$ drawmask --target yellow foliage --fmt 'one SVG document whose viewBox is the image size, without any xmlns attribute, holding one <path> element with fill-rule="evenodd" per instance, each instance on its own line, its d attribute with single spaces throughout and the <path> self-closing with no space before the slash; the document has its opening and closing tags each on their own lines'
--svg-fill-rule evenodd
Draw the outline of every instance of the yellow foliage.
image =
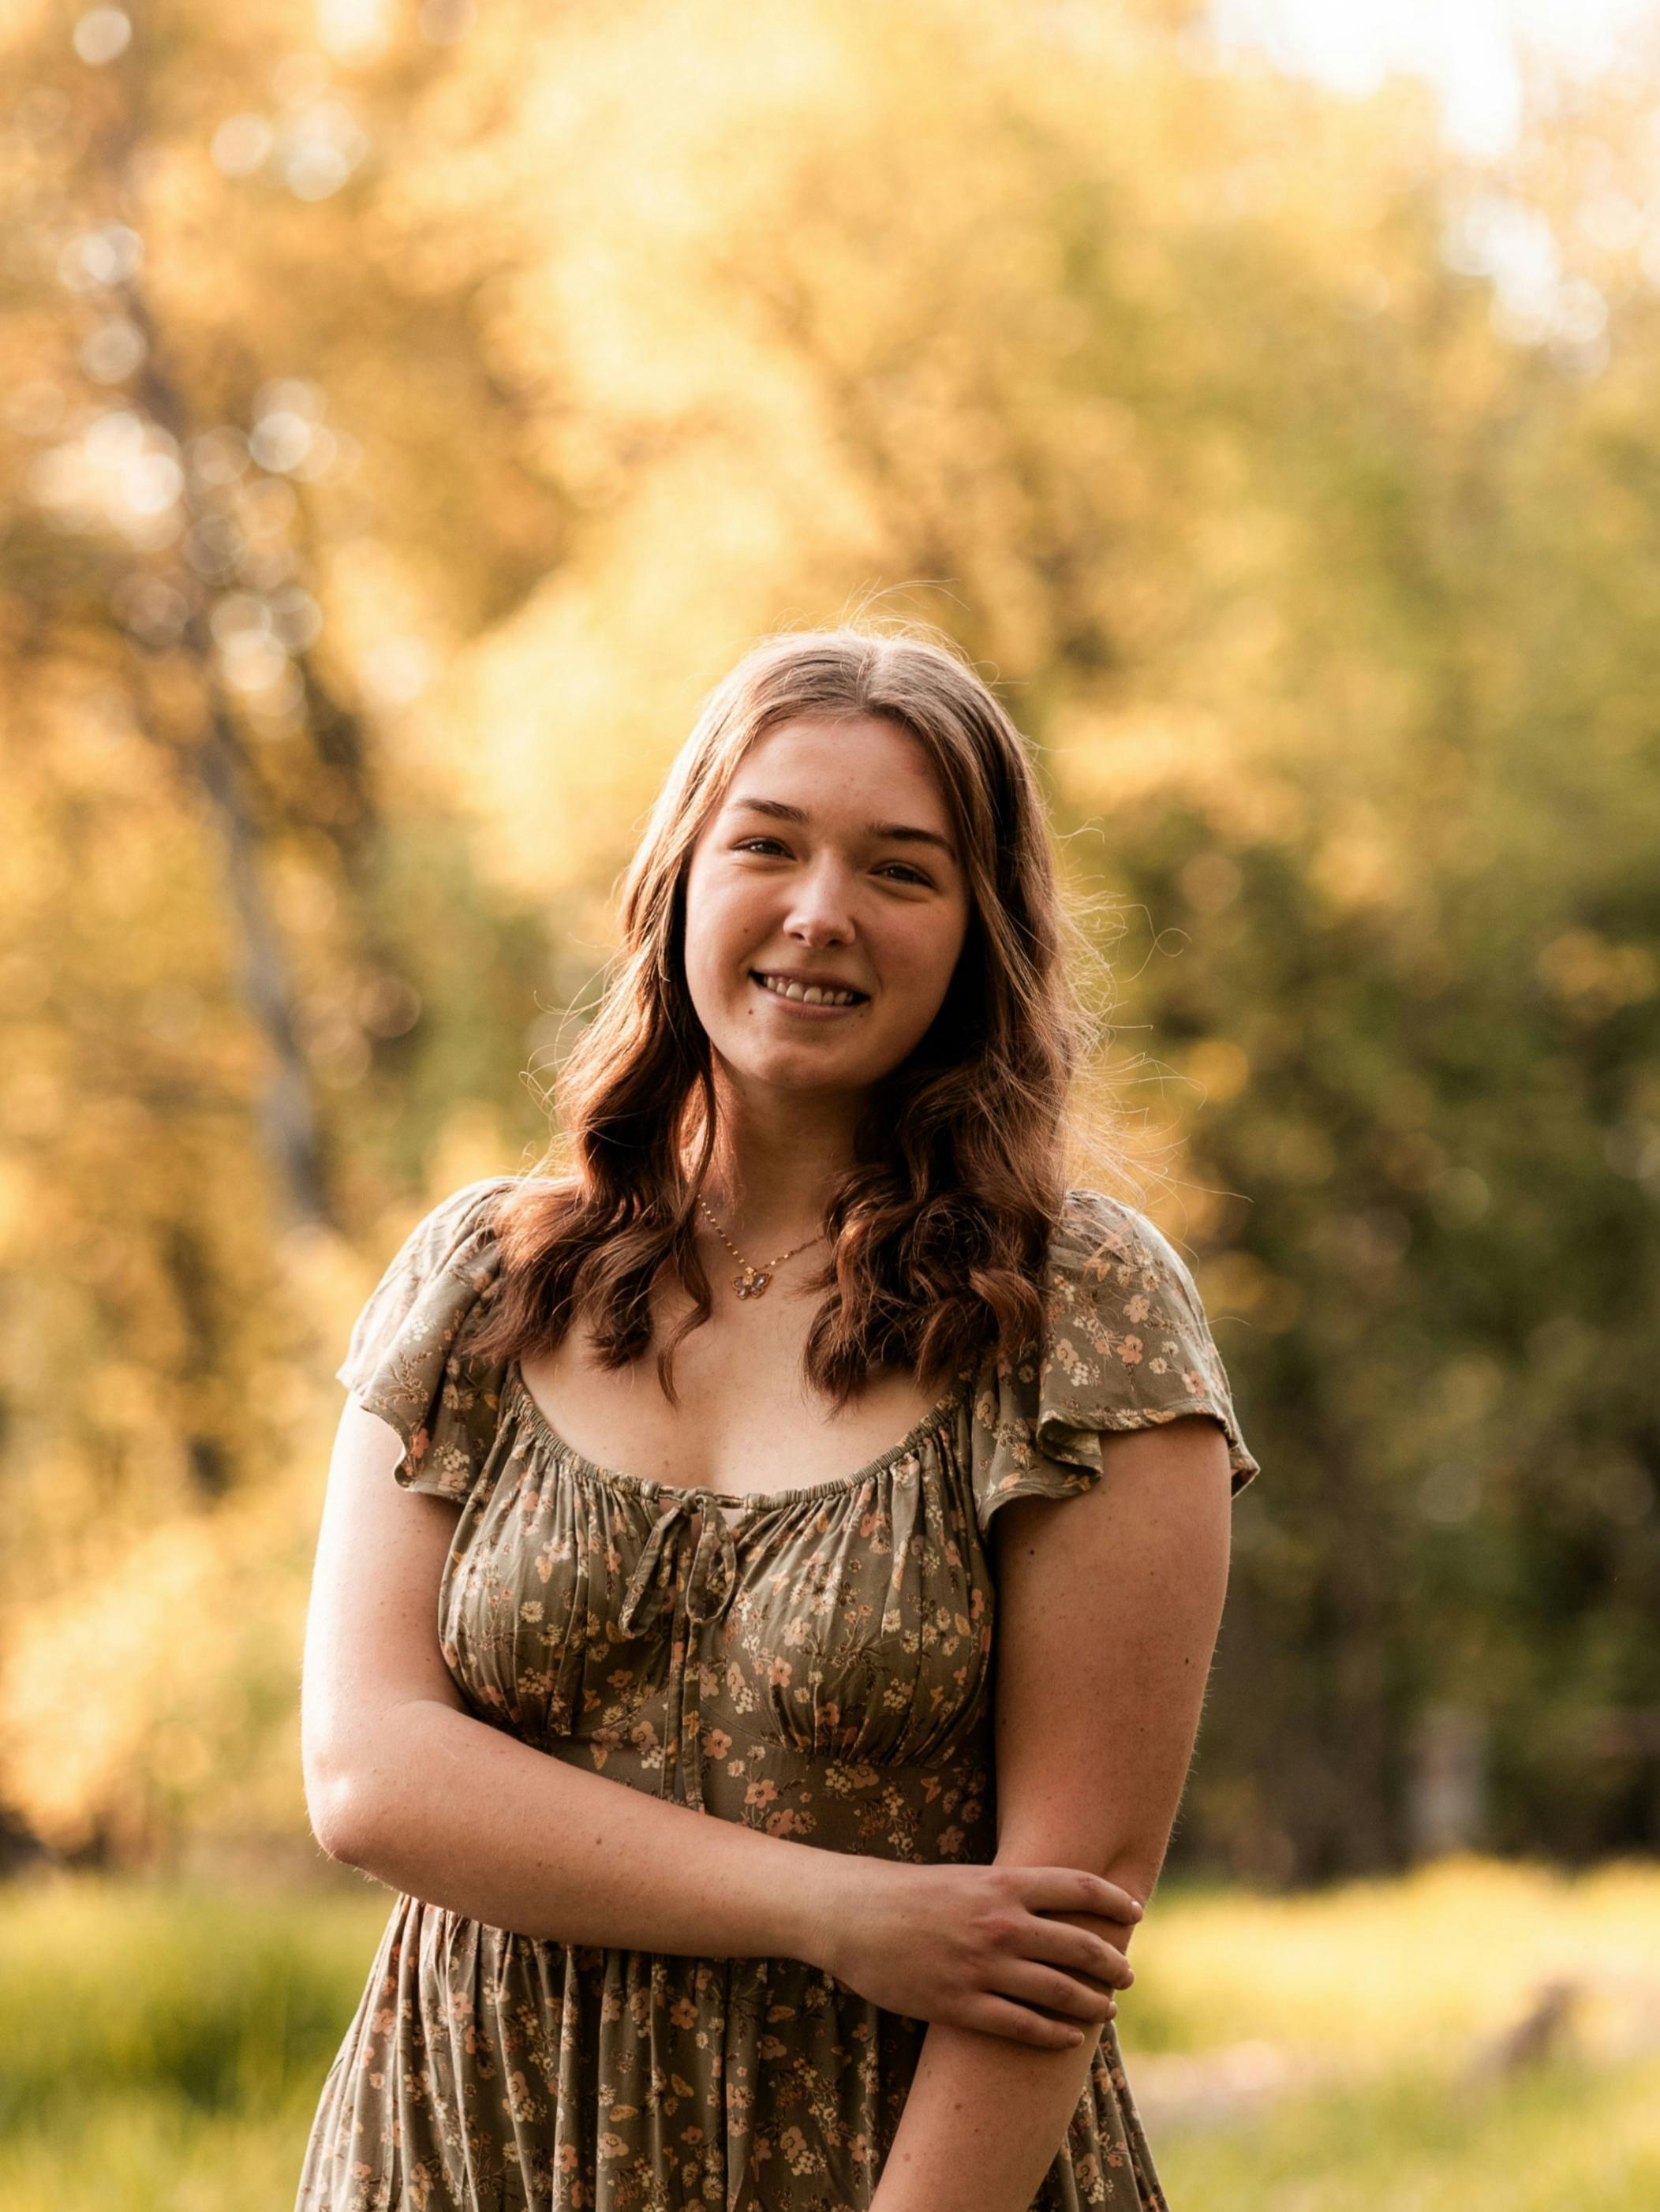
<svg viewBox="0 0 1660 2212">
<path fill-rule="evenodd" d="M 315 1500 L 309 1485 L 291 1484 L 240 1498 L 217 1512 L 169 1521 L 85 1571 L 65 1589 L 21 1608 L 0 1655 L 0 1791 L 52 1850 L 70 1854 L 99 1846 L 123 1862 L 144 1861 L 191 1828 L 223 1835 L 297 1833 L 304 1830 L 295 1693 Z"/>
</svg>

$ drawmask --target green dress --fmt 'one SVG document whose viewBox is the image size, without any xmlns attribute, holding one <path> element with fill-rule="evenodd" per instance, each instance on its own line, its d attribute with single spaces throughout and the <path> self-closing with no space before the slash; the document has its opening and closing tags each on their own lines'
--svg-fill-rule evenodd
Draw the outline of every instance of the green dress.
<svg viewBox="0 0 1660 2212">
<path fill-rule="evenodd" d="M 991 1862 L 996 1851 L 990 1696 L 996 1599 L 991 1518 L 1008 1498 L 1079 1494 L 1100 1477 L 1101 1435 L 1204 1413 L 1225 1431 L 1236 1496 L 1256 1473 L 1189 1269 L 1146 1216 L 1098 1193 L 1070 1192 L 1045 1265 L 1046 1329 L 1018 1366 L 966 1371 L 903 1440 L 843 1478 L 740 1497 L 604 1469 L 568 1447 L 534 1406 L 516 1371 L 468 1353 L 500 1267 L 489 1205 L 514 1177 L 470 1182 L 418 1222 L 356 1322 L 339 1379 L 404 1441 L 397 1481 L 460 1506 L 436 1608 L 441 1652 L 471 1713 L 556 1758 L 721 1818 L 821 1848 L 919 1863 Z M 306 2153 L 295 2212 L 867 2212 L 913 2077 L 927 2024 L 885 2010 L 818 1966 L 789 1957 L 690 1956 L 532 1938 L 400 1893 L 320 2098 Z M 1110 2021 L 1033 2212 L 1164 2212 L 1164 2198 Z"/>
</svg>

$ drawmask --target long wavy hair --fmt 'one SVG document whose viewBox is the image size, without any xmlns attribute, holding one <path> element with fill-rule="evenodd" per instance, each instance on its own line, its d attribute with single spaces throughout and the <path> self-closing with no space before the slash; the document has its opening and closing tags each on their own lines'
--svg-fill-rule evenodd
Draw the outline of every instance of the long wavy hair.
<svg viewBox="0 0 1660 2212">
<path fill-rule="evenodd" d="M 709 694 L 659 794 L 621 890 L 622 940 L 596 1013 L 556 1075 L 552 1098 L 562 1136 L 494 1205 L 502 1266 L 477 1350 L 495 1359 L 556 1346 L 580 1318 L 603 1365 L 622 1369 L 654 1348 L 653 1291 L 665 1267 L 674 1269 L 693 1306 L 656 1351 L 657 1377 L 672 1403 L 674 1348 L 713 1312 L 710 1285 L 696 1250 L 697 1203 L 718 1133 L 711 1047 L 689 995 L 684 959 L 686 880 L 693 849 L 747 751 L 775 726 L 798 717 L 885 717 L 921 742 L 946 798 L 966 873 L 970 918 L 960 958 L 934 1022 L 914 1049 L 875 1087 L 855 1133 L 854 1159 L 832 1188 L 821 1222 L 830 1256 L 807 1288 L 824 1293 L 805 1341 L 805 1374 L 840 1407 L 880 1369 L 908 1367 L 921 1386 L 937 1390 L 994 1346 L 1016 1358 L 1041 1328 L 1040 1269 L 1064 1198 L 1067 1097 L 1090 1021 L 1071 971 L 1091 956 L 1087 937 L 1061 901 L 1043 799 L 1020 734 L 988 686 L 939 633 L 852 625 L 766 637 Z"/>
</svg>

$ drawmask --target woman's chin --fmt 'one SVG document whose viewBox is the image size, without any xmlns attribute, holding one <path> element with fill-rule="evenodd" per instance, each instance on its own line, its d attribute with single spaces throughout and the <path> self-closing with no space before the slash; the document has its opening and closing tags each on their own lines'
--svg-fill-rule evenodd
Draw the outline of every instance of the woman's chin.
<svg viewBox="0 0 1660 2212">
<path fill-rule="evenodd" d="M 848 1055 L 796 1047 L 761 1053 L 751 1049 L 737 1054 L 724 1052 L 720 1055 L 729 1076 L 739 1084 L 800 1094 L 845 1091 L 850 1094 L 864 1091 L 878 1079 L 865 1064 L 862 1054 L 857 1061 Z"/>
</svg>

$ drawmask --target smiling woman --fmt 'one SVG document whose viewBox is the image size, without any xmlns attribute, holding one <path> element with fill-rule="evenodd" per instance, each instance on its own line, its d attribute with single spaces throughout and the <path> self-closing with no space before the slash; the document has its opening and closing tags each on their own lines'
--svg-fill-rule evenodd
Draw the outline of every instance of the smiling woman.
<svg viewBox="0 0 1660 2212">
<path fill-rule="evenodd" d="M 789 1091 L 832 1085 L 844 1102 L 864 1094 L 915 1049 L 939 1012 L 962 952 L 969 913 L 965 878 L 952 842 L 946 799 L 922 743 L 890 719 L 867 715 L 837 719 L 800 717 L 775 726 L 743 757 L 720 807 L 694 848 L 686 889 L 686 979 L 692 1006 L 717 1057 L 735 1079 Z M 879 794 L 903 819 L 891 823 L 870 820 L 873 794 Z M 757 836 L 757 817 L 776 826 Z"/>
<path fill-rule="evenodd" d="M 306 1657 L 307 1800 L 325 1846 L 399 1892 L 358 2011 L 321 2094 L 298 2212 L 430 2204 L 544 2212 L 1004 2212 L 1165 2207 L 1111 2026 L 1131 1929 L 1158 1876 L 1189 1759 L 1225 1581 L 1229 1500 L 1256 1474 L 1190 1275 L 1165 1237 L 1130 1206 L 1065 1181 L 1067 1091 L 1081 1035 L 1046 822 L 1019 732 L 973 671 L 934 638 L 845 629 L 767 640 L 714 691 L 671 772 L 623 890 L 623 954 L 558 1085 L 565 1146 L 536 1172 L 468 1184 L 419 1220 L 361 1313 L 339 1376 L 352 1391 L 331 1472 Z"/>
<path fill-rule="evenodd" d="M 1064 1101 L 1083 1033 L 1074 978 L 1091 954 L 1059 901 L 1040 794 L 1019 734 L 994 696 L 952 650 L 928 636 L 843 631 L 783 635 L 758 646 L 713 693 L 665 781 L 622 892 L 623 950 L 596 1017 L 562 1070 L 558 1102 L 573 1172 L 553 1191 L 527 1189 L 508 1211 L 508 1276 L 492 1327 L 502 1349 L 535 1348 L 549 1395 L 591 1404 L 603 1429 L 654 1418 L 634 1376 L 649 1349 L 665 1394 L 651 1449 L 660 1465 L 684 1456 L 687 1425 L 676 1414 L 676 1358 L 714 1359 L 721 1340 L 699 1248 L 709 1242 L 699 1199 L 745 1249 L 826 1243 L 821 1271 L 800 1275 L 800 1297 L 839 1290 L 813 1314 L 802 1345 L 769 1346 L 790 1371 L 787 1413 L 810 1429 L 880 1419 L 909 1393 L 912 1411 L 980 1346 L 988 1323 L 1006 1349 L 1031 1338 L 1041 1321 L 1036 1278 L 1063 1192 Z M 600 1373 L 613 1378 L 602 1406 L 593 1362 L 550 1322 L 565 1304 L 585 1308 Z M 728 1455 L 746 1417 L 727 1416 L 711 1451 Z M 854 994 L 851 1006 L 824 1007 L 826 987 Z"/>
</svg>

